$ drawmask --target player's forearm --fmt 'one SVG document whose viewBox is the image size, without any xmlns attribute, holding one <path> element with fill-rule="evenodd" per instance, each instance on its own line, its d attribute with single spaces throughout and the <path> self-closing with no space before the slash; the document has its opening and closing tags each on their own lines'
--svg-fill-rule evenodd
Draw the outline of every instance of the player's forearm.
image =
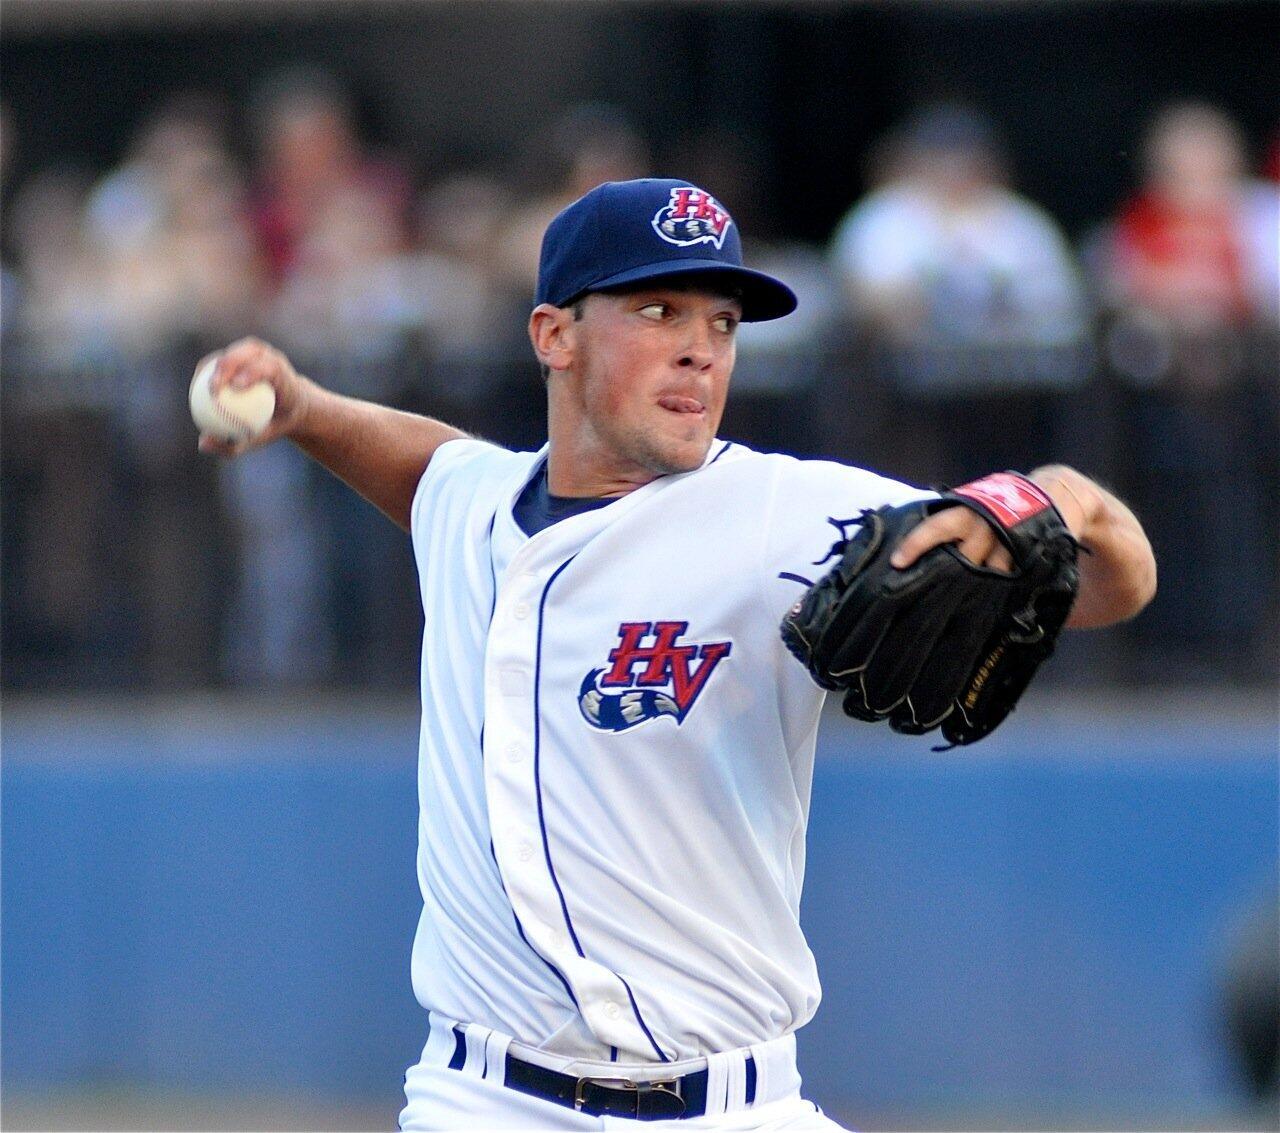
<svg viewBox="0 0 1280 1133">
<path fill-rule="evenodd" d="M 419 481 L 437 447 L 447 441 L 465 436 L 463 432 L 434 419 L 332 393 L 308 381 L 305 409 L 295 427 L 288 433 L 292 442 L 407 531 L 413 498 Z"/>
<path fill-rule="evenodd" d="M 1157 571 L 1151 546 L 1137 518 L 1117 497 L 1074 469 L 1064 465 L 1046 465 L 1029 474 L 1051 496 L 1075 536 L 1088 553 L 1080 554 L 1080 591 L 1067 625 L 1077 629 L 1110 625 L 1137 615 L 1155 596 Z"/>
</svg>

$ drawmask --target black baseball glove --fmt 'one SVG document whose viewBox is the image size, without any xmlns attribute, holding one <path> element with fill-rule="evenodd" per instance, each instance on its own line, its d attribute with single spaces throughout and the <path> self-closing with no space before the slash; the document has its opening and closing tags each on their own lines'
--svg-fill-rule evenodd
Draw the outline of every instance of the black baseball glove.
<svg viewBox="0 0 1280 1133">
<path fill-rule="evenodd" d="M 1005 719 L 1054 645 L 1078 592 L 1077 544 L 1051 500 L 1036 484 L 1015 473 L 996 473 L 943 494 L 941 498 L 863 512 L 857 533 L 832 548 L 840 561 L 789 610 L 781 625 L 783 641 L 824 689 L 845 691 L 843 706 L 846 714 L 865 721 L 887 720 L 895 731 L 918 735 L 939 727 L 950 745 L 970 744 L 986 736 Z M 905 569 L 892 567 L 889 557 L 909 531 L 934 512 L 952 506 L 971 507 L 991 523 L 1011 553 L 1015 566 L 1009 574 L 973 564 L 949 543 L 930 550 Z"/>
</svg>

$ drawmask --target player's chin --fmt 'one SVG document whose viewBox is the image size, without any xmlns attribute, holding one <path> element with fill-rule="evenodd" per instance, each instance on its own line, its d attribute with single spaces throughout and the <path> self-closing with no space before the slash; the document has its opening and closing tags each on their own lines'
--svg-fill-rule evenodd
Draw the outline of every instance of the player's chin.
<svg viewBox="0 0 1280 1133">
<path fill-rule="evenodd" d="M 704 435 L 688 436 L 662 445 L 655 461 L 663 474 L 678 474 L 695 470 L 704 464 L 712 442 L 712 435 Z"/>
<path fill-rule="evenodd" d="M 662 417 L 650 423 L 649 427 L 636 438 L 645 450 L 643 464 L 659 475 L 670 475 L 693 471 L 703 465 L 715 436 L 715 429 L 712 414 L 705 411 L 695 414 L 670 414 L 663 411 Z"/>
</svg>

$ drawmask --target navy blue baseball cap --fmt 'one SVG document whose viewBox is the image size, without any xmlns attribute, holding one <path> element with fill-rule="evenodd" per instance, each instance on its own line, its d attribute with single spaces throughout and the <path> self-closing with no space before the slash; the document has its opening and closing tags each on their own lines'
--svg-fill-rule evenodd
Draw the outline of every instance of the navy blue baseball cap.
<svg viewBox="0 0 1280 1133">
<path fill-rule="evenodd" d="M 798 300 L 790 288 L 775 278 L 743 266 L 740 236 L 730 213 L 706 191 L 680 179 L 641 179 L 601 184 L 564 209 L 549 223 L 542 245 L 535 302 L 564 307 L 585 294 L 658 279 L 697 274 L 721 281 L 741 298 L 744 321 L 766 321 L 782 317 L 794 311 Z"/>
</svg>

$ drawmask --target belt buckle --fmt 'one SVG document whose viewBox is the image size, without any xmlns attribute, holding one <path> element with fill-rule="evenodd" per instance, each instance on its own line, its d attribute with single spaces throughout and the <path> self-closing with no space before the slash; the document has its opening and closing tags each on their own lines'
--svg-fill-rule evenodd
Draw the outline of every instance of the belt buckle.
<svg viewBox="0 0 1280 1133">
<path fill-rule="evenodd" d="M 679 1091 L 679 1079 L 662 1080 L 644 1083 L 637 1083 L 627 1078 L 607 1078 L 583 1077 L 576 1080 L 573 1103 L 575 1111 L 581 1111 L 586 1103 L 583 1090 L 588 1086 L 634 1093 L 637 1116 L 640 1109 L 640 1098 L 653 1094 L 673 1098 L 683 1108 L 684 1103 Z"/>
<path fill-rule="evenodd" d="M 608 1079 L 588 1077 L 581 1077 L 576 1080 L 573 1102 L 575 1110 L 581 1110 L 586 1103 L 583 1094 L 585 1087 L 594 1085 L 609 1089 L 633 1091 L 638 1092 L 639 1088 L 638 1084 L 628 1079 Z"/>
</svg>

